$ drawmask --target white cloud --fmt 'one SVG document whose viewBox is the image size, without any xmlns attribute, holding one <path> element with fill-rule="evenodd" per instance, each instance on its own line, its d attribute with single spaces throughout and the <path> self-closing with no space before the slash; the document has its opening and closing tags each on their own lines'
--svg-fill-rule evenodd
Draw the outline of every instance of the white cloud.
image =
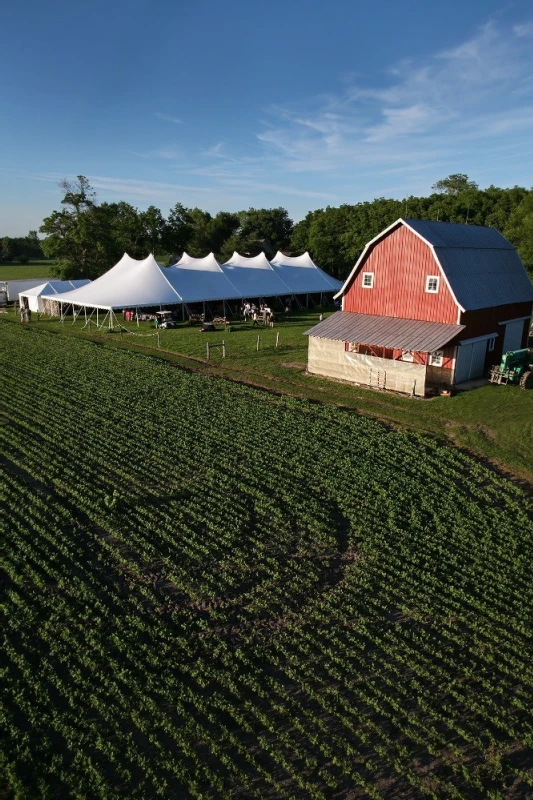
<svg viewBox="0 0 533 800">
<path fill-rule="evenodd" d="M 531 103 L 524 106 L 523 98 L 533 90 L 533 62 L 528 38 L 533 29 L 533 23 L 528 22 L 510 29 L 489 21 L 456 46 L 436 53 L 423 61 L 409 59 L 387 68 L 382 86 L 366 86 L 360 79 L 343 76 L 341 91 L 309 102 L 305 108 L 274 107 L 269 110 L 269 119 L 256 136 L 266 156 L 284 172 L 330 173 L 332 179 L 352 173 L 360 175 L 372 170 L 375 177 L 381 172 L 400 171 L 417 173 L 421 163 L 446 165 L 467 171 L 469 161 L 476 162 L 483 151 L 505 137 L 514 136 L 521 144 L 526 164 L 531 161 L 527 154 L 531 144 L 529 132 L 533 127 L 533 108 Z"/>
<path fill-rule="evenodd" d="M 183 121 L 180 119 L 163 113 L 157 112 L 156 111 L 154 115 L 158 118 L 158 119 L 176 124 L 183 124 Z"/>
</svg>

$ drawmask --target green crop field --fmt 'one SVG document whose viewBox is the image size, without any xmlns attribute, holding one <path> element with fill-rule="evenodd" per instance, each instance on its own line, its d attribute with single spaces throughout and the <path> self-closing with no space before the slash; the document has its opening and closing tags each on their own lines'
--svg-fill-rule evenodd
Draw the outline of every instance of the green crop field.
<svg viewBox="0 0 533 800">
<path fill-rule="evenodd" d="M 94 313 L 89 331 L 82 314 L 72 325 L 72 317 L 67 317 L 62 325 L 57 318 L 33 315 L 32 326 L 61 335 L 88 338 L 109 346 L 142 351 L 202 373 L 215 375 L 326 404 L 334 404 L 399 426 L 445 438 L 497 464 L 533 485 L 533 461 L 531 443 L 533 439 L 533 391 L 521 391 L 517 386 L 488 385 L 447 398 L 415 399 L 306 374 L 308 340 L 303 333 L 319 321 L 319 308 L 292 312 L 288 321 L 278 313 L 274 330 L 236 320 L 227 331 L 221 328 L 214 333 L 202 334 L 197 326 L 180 323 L 176 330 L 160 331 L 159 346 L 152 323 L 126 323 L 119 314 L 116 320 L 126 329 L 97 331 Z M 226 359 L 220 347 L 212 349 L 210 360 L 206 360 L 207 342 L 219 345 L 224 340 L 226 344 Z M 1 317 L 2 321 L 19 321 L 11 311 Z"/>
<path fill-rule="evenodd" d="M 532 607 L 533 513 L 521 489 L 464 453 L 418 434 L 394 431 L 375 421 L 328 406 L 260 391 L 209 375 L 190 374 L 160 359 L 31 326 L 1 326 L 4 494 L 4 726 L 3 771 L 6 797 L 24 798 L 422 798 L 521 798 L 533 795 L 533 725 Z"/>
</svg>

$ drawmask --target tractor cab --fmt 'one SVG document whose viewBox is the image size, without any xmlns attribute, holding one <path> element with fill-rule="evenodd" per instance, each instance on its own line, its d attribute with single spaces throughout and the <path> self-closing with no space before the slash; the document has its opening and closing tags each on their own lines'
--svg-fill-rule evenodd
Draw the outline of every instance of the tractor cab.
<svg viewBox="0 0 533 800">
<path fill-rule="evenodd" d="M 533 388 L 533 351 L 527 348 L 518 350 L 505 352 L 502 356 L 500 365 L 495 365 L 491 368 L 489 378 L 490 382 L 498 384 L 508 384 L 506 383 L 518 384 L 522 389 Z"/>
</svg>

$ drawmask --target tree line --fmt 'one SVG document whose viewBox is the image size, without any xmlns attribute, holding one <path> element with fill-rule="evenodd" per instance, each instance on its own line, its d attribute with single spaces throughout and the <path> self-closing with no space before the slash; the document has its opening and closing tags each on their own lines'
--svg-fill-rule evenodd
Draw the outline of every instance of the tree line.
<svg viewBox="0 0 533 800">
<path fill-rule="evenodd" d="M 263 251 L 270 258 L 279 250 L 295 254 L 308 250 L 316 263 L 333 276 L 343 280 L 355 263 L 366 243 L 399 217 L 426 219 L 491 226 L 502 232 L 517 248 L 528 270 L 533 276 L 533 191 L 520 187 L 503 189 L 491 186 L 483 191 L 464 174 L 455 174 L 438 181 L 426 197 L 410 196 L 401 200 L 378 198 L 372 201 L 310 211 L 304 219 L 294 225 L 285 208 L 250 209 L 236 213 L 221 211 L 215 215 L 198 208 L 188 208 L 178 202 L 165 217 L 155 205 L 142 212 L 127 202 L 97 203 L 94 190 L 85 176 L 59 183 L 64 193 L 60 208 L 44 219 L 40 232 L 46 236 L 41 242 L 34 230 L 23 240 L 3 238 L 1 255 L 7 260 L 17 252 L 26 252 L 32 259 L 44 255 L 54 259 L 56 275 L 63 278 L 97 277 L 116 263 L 125 252 L 136 258 L 141 258 L 152 252 L 160 257 L 164 254 L 166 263 L 175 263 L 185 250 L 192 256 L 201 257 L 212 251 L 220 261 L 227 261 L 234 251 L 253 256 Z M 26 248 L 12 243 L 27 242 Z"/>
<path fill-rule="evenodd" d="M 35 230 L 29 232 L 26 237 L 10 237 L 6 236 L 0 239 L 0 261 L 6 263 L 11 263 L 15 260 L 22 264 L 28 263 L 31 259 L 43 259 L 44 255 L 38 234 Z"/>
</svg>

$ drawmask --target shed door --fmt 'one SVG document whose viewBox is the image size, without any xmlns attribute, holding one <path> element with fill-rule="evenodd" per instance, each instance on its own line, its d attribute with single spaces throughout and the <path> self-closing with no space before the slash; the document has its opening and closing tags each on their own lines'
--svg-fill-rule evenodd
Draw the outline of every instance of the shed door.
<svg viewBox="0 0 533 800">
<path fill-rule="evenodd" d="M 487 340 L 484 340 L 470 344 L 458 346 L 455 374 L 455 383 L 457 384 L 467 380 L 476 378 L 482 376 L 484 372 L 485 360 L 487 345 Z"/>
<path fill-rule="evenodd" d="M 503 353 L 510 351 L 517 350 L 521 348 L 523 329 L 524 331 L 524 320 L 520 320 L 516 321 L 510 322 L 505 325 L 505 332 L 503 344 Z"/>
</svg>

